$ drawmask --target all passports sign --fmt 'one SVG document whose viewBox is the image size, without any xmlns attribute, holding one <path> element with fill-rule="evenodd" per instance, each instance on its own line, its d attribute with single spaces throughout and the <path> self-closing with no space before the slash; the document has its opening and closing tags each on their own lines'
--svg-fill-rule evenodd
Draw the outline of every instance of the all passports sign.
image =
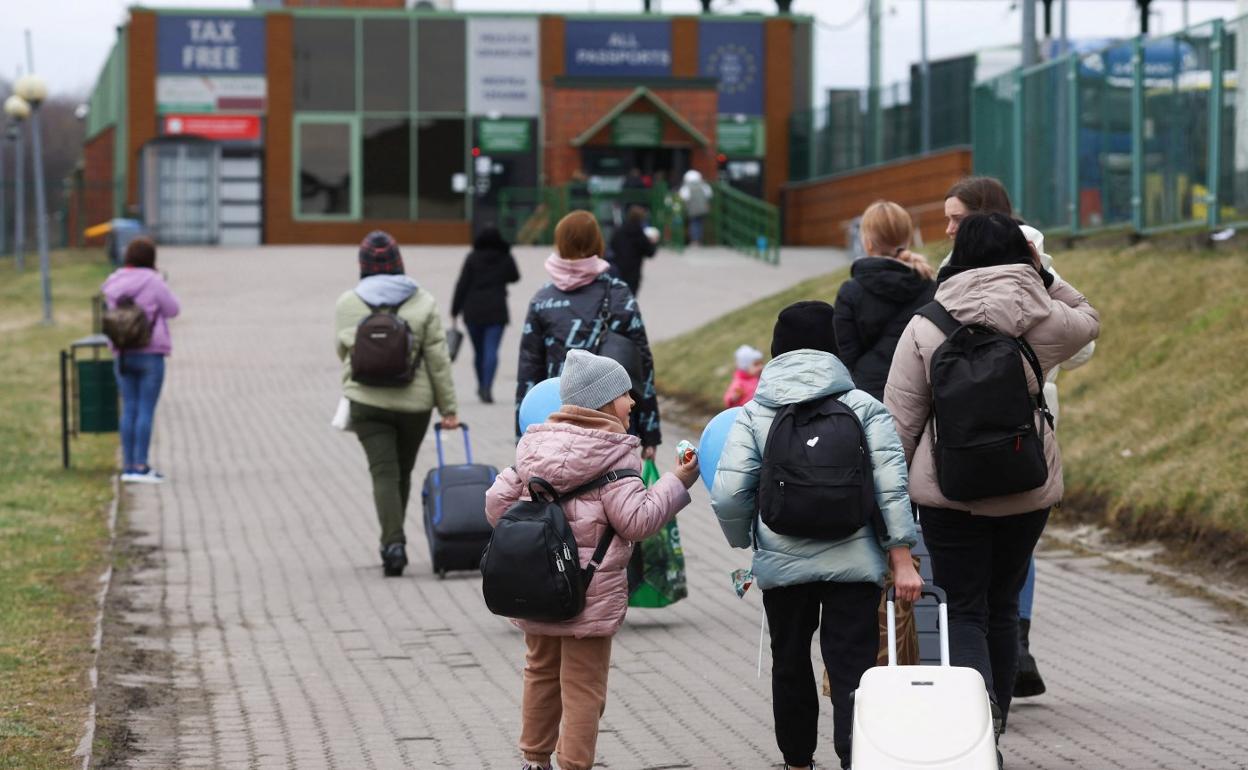
<svg viewBox="0 0 1248 770">
<path fill-rule="evenodd" d="M 264 17 L 213 15 L 209 16 L 165 15 L 159 18 L 157 43 L 158 57 L 157 102 L 160 113 L 259 112 L 264 111 L 266 98 L 266 40 Z"/>
<path fill-rule="evenodd" d="M 568 21 L 565 28 L 565 61 L 567 74 L 574 76 L 670 76 L 672 63 L 670 23 L 643 21 L 634 22 L 620 21 L 603 22 L 595 21 Z"/>
</svg>

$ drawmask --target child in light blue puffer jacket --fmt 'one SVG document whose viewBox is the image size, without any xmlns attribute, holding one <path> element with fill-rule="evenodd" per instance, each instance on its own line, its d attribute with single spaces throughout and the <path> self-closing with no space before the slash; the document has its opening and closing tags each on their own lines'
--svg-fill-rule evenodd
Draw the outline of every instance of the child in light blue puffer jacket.
<svg viewBox="0 0 1248 770">
<path fill-rule="evenodd" d="M 738 548 L 754 547 L 753 574 L 762 594 L 771 637 L 773 708 L 777 742 L 789 769 L 813 767 L 819 705 L 809 650 L 814 631 L 820 628 L 820 645 L 832 692 L 835 748 L 843 768 L 850 766 L 852 721 L 851 694 L 865 671 L 875 664 L 878 648 L 878 609 L 883 584 L 891 563 L 899 598 L 915 600 L 922 586 L 909 552 L 917 537 L 908 489 L 905 457 L 891 415 L 879 401 L 855 387 L 849 372 L 836 356 L 831 306 L 823 302 L 799 302 L 780 312 L 773 336 L 772 359 L 764 369 L 753 401 L 746 404 L 730 432 L 720 459 L 712 491 L 712 505 L 729 544 Z M 863 427 L 870 455 L 875 497 L 888 532 L 877 532 L 870 523 L 842 540 L 822 540 L 778 534 L 759 519 L 758 496 L 763 457 L 773 418 L 784 405 L 821 400 L 832 395 L 854 412 Z"/>
</svg>

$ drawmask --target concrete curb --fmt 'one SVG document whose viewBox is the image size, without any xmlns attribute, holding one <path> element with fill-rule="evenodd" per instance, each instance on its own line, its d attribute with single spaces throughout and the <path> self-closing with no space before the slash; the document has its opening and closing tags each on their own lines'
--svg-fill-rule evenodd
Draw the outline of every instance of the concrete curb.
<svg viewBox="0 0 1248 770">
<path fill-rule="evenodd" d="M 1068 527 L 1057 526 L 1046 529 L 1044 537 L 1056 543 L 1094 554 L 1114 563 L 1126 566 L 1166 580 L 1172 583 L 1215 600 L 1228 602 L 1248 611 L 1248 591 L 1233 584 L 1216 584 L 1206 577 L 1160 562 L 1157 557 L 1166 552 L 1166 546 L 1159 542 L 1147 543 L 1140 545 L 1120 545 L 1109 542 L 1110 530 L 1094 525 L 1079 525 Z"/>
<path fill-rule="evenodd" d="M 113 496 L 109 507 L 108 524 L 107 566 L 98 579 L 100 586 L 97 596 L 97 611 L 92 639 L 93 661 L 88 673 L 91 689 L 91 700 L 84 726 L 84 733 L 73 756 L 82 760 L 81 765 L 82 770 L 89 770 L 93 757 L 93 747 L 96 728 L 96 704 L 99 681 L 99 660 L 102 643 L 104 615 L 106 603 L 113 575 L 113 561 L 117 519 L 121 487 L 119 475 L 114 475 L 112 480 L 113 488 Z"/>
</svg>

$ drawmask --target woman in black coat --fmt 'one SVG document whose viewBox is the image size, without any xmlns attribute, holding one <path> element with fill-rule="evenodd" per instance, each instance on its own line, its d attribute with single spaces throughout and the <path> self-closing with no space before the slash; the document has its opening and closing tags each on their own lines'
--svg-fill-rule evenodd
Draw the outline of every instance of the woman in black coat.
<svg viewBox="0 0 1248 770">
<path fill-rule="evenodd" d="M 518 268 L 507 242 L 496 227 L 485 228 L 474 240 L 473 249 L 466 258 L 454 291 L 451 313 L 453 320 L 462 313 L 465 325 L 474 349 L 474 366 L 478 383 L 478 395 L 483 403 L 493 403 L 492 386 L 498 366 L 498 352 L 504 328 L 509 323 L 507 285 L 520 280 Z"/>
<path fill-rule="evenodd" d="M 638 294 L 641 281 L 643 260 L 654 256 L 657 250 L 657 245 L 645 232 L 646 211 L 640 206 L 635 205 L 629 207 L 625 222 L 615 230 L 610 243 L 610 261 L 620 279 L 626 283 L 635 296 Z"/>
<path fill-rule="evenodd" d="M 898 340 L 916 310 L 932 300 L 935 293 L 934 271 L 924 257 L 909 251 L 914 225 L 906 210 L 893 202 L 877 201 L 867 208 L 862 217 L 860 231 L 863 244 L 868 257 L 857 260 L 851 267 L 851 279 L 842 285 L 836 297 L 834 323 L 839 356 L 851 373 L 855 386 L 881 400 Z"/>
</svg>

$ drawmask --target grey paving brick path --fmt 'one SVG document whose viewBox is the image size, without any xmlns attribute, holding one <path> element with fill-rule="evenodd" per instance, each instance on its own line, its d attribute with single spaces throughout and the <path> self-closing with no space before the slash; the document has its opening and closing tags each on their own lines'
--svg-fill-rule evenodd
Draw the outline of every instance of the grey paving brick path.
<svg viewBox="0 0 1248 770">
<path fill-rule="evenodd" d="M 338 391 L 331 316 L 334 298 L 355 279 L 351 248 L 268 248 L 260 250 L 163 250 L 160 258 L 184 304 L 156 427 L 155 462 L 171 478 L 167 485 L 128 490 L 127 506 L 132 526 L 158 557 L 127 591 L 138 645 L 173 653 L 173 680 L 154 683 L 166 697 L 132 715 L 136 768 L 515 768 L 523 640 L 509 624 L 485 611 L 473 573 L 438 581 L 429 571 L 415 501 L 407 527 L 414 562 L 401 580 L 382 580 L 376 559 L 376 530 L 364 457 L 354 438 L 328 428 Z M 1051 694 L 1018 705 L 1004 744 L 1009 768 L 1248 768 L 1248 680 L 1243 663 L 1248 633 L 1206 602 L 1173 594 L 1137 574 L 1110 569 L 1101 559 L 1050 550 L 1042 555 L 1034 642 Z M 748 554 L 725 546 L 700 485 L 693 504 L 679 518 L 688 561 L 690 598 L 666 610 L 633 610 L 615 641 L 609 700 L 599 747 L 601 767 L 630 769 L 775 767 L 779 760 L 772 736 L 767 658 L 755 676 L 761 602 L 756 590 L 740 601 L 730 588 L 728 572 L 748 563 Z M 835 253 L 793 252 L 778 270 L 720 252 L 662 257 L 649 264 L 640 300 L 653 338 L 676 334 L 720 313 L 840 263 Z M 514 380 L 517 326 L 507 329 L 497 406 L 476 404 L 468 354 L 455 366 L 463 418 L 473 426 L 477 458 L 503 467 L 512 460 L 508 382 Z M 407 248 L 408 270 L 446 303 L 463 253 L 460 249 Z M 513 319 L 542 277 L 540 250 L 521 250 L 524 283 L 513 292 Z M 829 708 L 822 723 L 819 760 L 832 765 Z M 661 461 L 667 463 L 676 439 L 696 433 L 669 425 Z M 434 458 L 428 443 L 417 466 L 417 484 Z"/>
</svg>

